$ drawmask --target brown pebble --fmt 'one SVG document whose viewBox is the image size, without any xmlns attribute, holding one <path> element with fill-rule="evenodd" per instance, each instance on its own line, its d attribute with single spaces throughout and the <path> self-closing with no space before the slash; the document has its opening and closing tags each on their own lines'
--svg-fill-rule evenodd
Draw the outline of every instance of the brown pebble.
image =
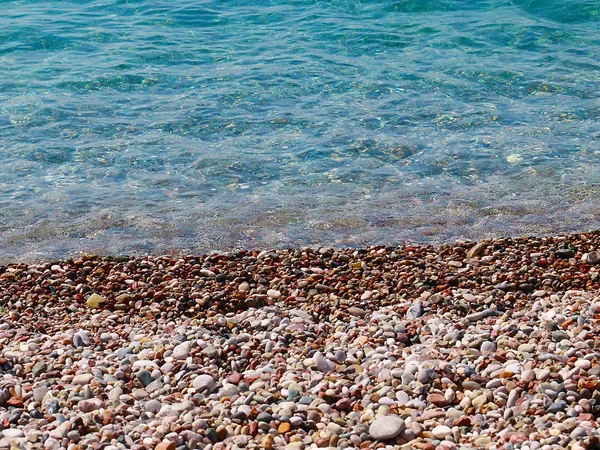
<svg viewBox="0 0 600 450">
<path fill-rule="evenodd" d="M 470 249 L 469 250 L 466 254 L 467 258 L 473 258 L 477 256 L 482 253 L 486 246 L 486 244 L 482 242 L 480 242 Z"/>
<path fill-rule="evenodd" d="M 237 372 L 229 375 L 227 379 L 228 382 L 235 385 L 238 385 L 240 381 L 244 378 L 244 375 L 241 373 L 237 373 Z"/>
<path fill-rule="evenodd" d="M 435 393 L 431 393 L 426 398 L 427 402 L 432 403 L 436 406 L 439 407 L 445 407 L 451 404 L 449 400 L 445 398 L 443 394 Z"/>
<path fill-rule="evenodd" d="M 10 406 L 21 408 L 24 406 L 24 401 L 22 397 L 11 397 L 6 403 Z"/>
<path fill-rule="evenodd" d="M 164 441 L 160 443 L 155 447 L 155 450 L 175 450 L 176 448 L 175 442 L 171 441 Z"/>
<path fill-rule="evenodd" d="M 278 427 L 278 432 L 282 434 L 284 434 L 291 430 L 291 424 L 288 422 L 282 422 Z"/>
<path fill-rule="evenodd" d="M 274 436 L 270 434 L 264 435 L 261 441 L 262 447 L 265 449 L 271 449 L 273 445 L 274 441 Z"/>
<path fill-rule="evenodd" d="M 465 415 L 457 418 L 453 420 L 453 426 L 459 426 L 457 427 L 466 426 L 471 426 L 471 418 Z"/>
</svg>

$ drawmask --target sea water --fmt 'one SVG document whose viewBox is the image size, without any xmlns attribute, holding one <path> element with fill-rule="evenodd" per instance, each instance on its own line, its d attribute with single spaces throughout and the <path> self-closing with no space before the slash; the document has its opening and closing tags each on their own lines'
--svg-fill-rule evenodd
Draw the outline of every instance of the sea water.
<svg viewBox="0 0 600 450">
<path fill-rule="evenodd" d="M 134 0 L 56 1 L 1 1 L 0 12 L 0 258 L 5 260 L 66 257 L 80 253 L 156 253 L 301 246 L 353 246 L 475 239 L 498 235 L 543 234 L 597 228 L 600 220 L 600 3 L 596 0 L 560 0 L 244 1 Z"/>
</svg>

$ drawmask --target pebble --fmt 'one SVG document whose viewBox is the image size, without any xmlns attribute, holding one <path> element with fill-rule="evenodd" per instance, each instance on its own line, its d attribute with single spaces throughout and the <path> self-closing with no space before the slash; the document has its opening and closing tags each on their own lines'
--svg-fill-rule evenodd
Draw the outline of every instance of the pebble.
<svg viewBox="0 0 600 450">
<path fill-rule="evenodd" d="M 183 343 L 174 347 L 172 355 L 173 358 L 179 360 L 186 360 L 189 355 L 189 349 L 188 351 L 189 344 L 187 343 Z"/>
<path fill-rule="evenodd" d="M 101 304 L 106 303 L 107 300 L 103 297 L 98 294 L 94 293 L 93 293 L 87 298 L 86 302 L 89 308 L 94 309 L 99 308 Z"/>
<path fill-rule="evenodd" d="M 47 393 L 48 393 L 49 389 L 47 386 L 40 386 L 33 389 L 33 400 L 36 402 L 41 403 Z"/>
<path fill-rule="evenodd" d="M 22 430 L 14 428 L 3 429 L 2 433 L 4 437 L 13 438 L 19 438 L 24 437 L 24 434 Z"/>
<path fill-rule="evenodd" d="M 481 344 L 480 351 L 483 353 L 491 353 L 495 352 L 497 347 L 495 343 L 490 341 L 485 341 Z"/>
<path fill-rule="evenodd" d="M 171 441 L 165 441 L 158 443 L 154 448 L 154 450 L 176 450 L 176 446 L 175 442 Z"/>
<path fill-rule="evenodd" d="M 94 376 L 95 375 L 87 373 L 89 374 L 79 374 L 74 377 L 73 378 L 72 383 L 76 385 L 86 385 L 90 383 L 94 378 Z"/>
<path fill-rule="evenodd" d="M 47 364 L 43 361 L 40 361 L 35 364 L 32 369 L 32 374 L 34 378 L 36 378 L 40 376 L 46 372 L 48 368 Z"/>
<path fill-rule="evenodd" d="M 575 440 L 579 440 L 585 438 L 588 434 L 585 428 L 581 427 L 577 427 L 569 434 L 570 439 Z"/>
<path fill-rule="evenodd" d="M 530 369 L 529 369 L 522 372 L 520 377 L 521 381 L 527 382 L 531 382 L 532 381 L 536 378 L 536 374 L 534 370 Z"/>
<path fill-rule="evenodd" d="M 214 378 L 210 375 L 197 375 L 193 380 L 193 386 L 197 391 L 201 391 L 206 390 L 209 392 L 211 392 L 215 389 L 216 385 Z"/>
<path fill-rule="evenodd" d="M 433 436 L 437 439 L 443 439 L 448 436 L 452 435 L 452 430 L 450 427 L 443 425 L 439 425 L 435 427 L 434 427 L 431 432 Z"/>
<path fill-rule="evenodd" d="M 349 308 L 348 309 L 348 313 L 353 316 L 363 318 L 367 315 L 367 312 L 363 309 L 359 307 L 353 306 Z"/>
<path fill-rule="evenodd" d="M 270 289 L 267 291 L 267 295 L 271 298 L 273 299 L 277 299 L 281 298 L 282 295 L 280 291 L 274 289 Z"/>
<path fill-rule="evenodd" d="M 372 439 L 382 441 L 392 439 L 401 434 L 406 429 L 405 421 L 397 415 L 390 415 L 379 418 L 372 423 L 369 428 L 369 434 Z"/>
<path fill-rule="evenodd" d="M 591 252 L 584 254 L 582 258 L 584 262 L 594 265 L 600 263 L 600 252 L 596 251 L 591 251 Z"/>
<path fill-rule="evenodd" d="M 161 405 L 160 401 L 156 400 L 157 399 L 153 399 L 148 401 L 145 403 L 145 410 L 148 411 L 155 413 L 159 411 L 160 411 L 162 405 Z"/>
<path fill-rule="evenodd" d="M 417 301 L 418 302 L 413 303 L 406 313 L 406 318 L 409 319 L 416 319 L 422 316 L 423 314 L 423 308 L 422 303 Z"/>
<path fill-rule="evenodd" d="M 97 398 L 87 400 L 83 400 L 79 402 L 79 408 L 81 411 L 86 413 L 98 410 L 98 409 L 105 408 L 105 404 L 102 400 Z"/>
<path fill-rule="evenodd" d="M 552 332 L 552 339 L 556 342 L 560 342 L 563 340 L 568 340 L 569 338 L 569 336 L 567 332 L 561 330 L 557 330 Z"/>
<path fill-rule="evenodd" d="M 144 387 L 146 387 L 151 384 L 154 380 L 151 373 L 147 370 L 145 369 L 141 369 L 137 374 L 137 378 Z"/>
<path fill-rule="evenodd" d="M 317 351 L 313 356 L 313 361 L 316 367 L 319 371 L 327 373 L 333 371 L 335 367 L 334 363 L 325 358 L 321 352 Z"/>
</svg>

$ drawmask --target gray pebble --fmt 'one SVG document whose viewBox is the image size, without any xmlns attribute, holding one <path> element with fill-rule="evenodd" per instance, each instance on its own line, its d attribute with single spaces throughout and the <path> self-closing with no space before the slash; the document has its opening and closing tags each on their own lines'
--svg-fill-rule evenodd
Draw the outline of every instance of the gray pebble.
<svg viewBox="0 0 600 450">
<path fill-rule="evenodd" d="M 150 399 L 152 400 L 147 401 L 144 405 L 145 410 L 151 412 L 155 413 L 159 411 L 160 410 L 162 405 L 161 405 L 160 401 L 159 401 L 155 399 Z"/>
<path fill-rule="evenodd" d="M 145 369 L 141 369 L 137 374 L 137 378 L 144 387 L 145 387 L 151 384 L 154 380 L 152 377 L 151 373 L 149 371 Z"/>
<path fill-rule="evenodd" d="M 32 370 L 32 374 L 35 379 L 47 371 L 47 367 L 48 368 L 46 363 L 42 361 L 40 361 L 35 364 Z"/>
<path fill-rule="evenodd" d="M 392 439 L 401 434 L 405 430 L 406 426 L 403 419 L 396 415 L 388 415 L 375 420 L 369 427 L 369 434 L 372 439 L 383 441 Z"/>
<path fill-rule="evenodd" d="M 409 319 L 415 319 L 421 317 L 423 314 L 423 307 L 421 302 L 417 301 L 410 306 L 406 313 L 406 318 Z"/>
</svg>

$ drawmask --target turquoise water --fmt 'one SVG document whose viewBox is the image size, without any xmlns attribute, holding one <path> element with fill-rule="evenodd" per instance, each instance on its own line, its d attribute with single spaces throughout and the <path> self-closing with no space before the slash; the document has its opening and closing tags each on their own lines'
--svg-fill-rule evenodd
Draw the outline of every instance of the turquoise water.
<svg viewBox="0 0 600 450">
<path fill-rule="evenodd" d="M 538 234 L 598 228 L 600 213 L 600 1 L 590 0 L 241 1 L 22 1 L 0 1 L 0 259 L 64 257 L 82 251 L 107 253 L 195 251 L 311 245 L 356 246 L 380 243 L 443 241 L 511 234 Z"/>
</svg>

